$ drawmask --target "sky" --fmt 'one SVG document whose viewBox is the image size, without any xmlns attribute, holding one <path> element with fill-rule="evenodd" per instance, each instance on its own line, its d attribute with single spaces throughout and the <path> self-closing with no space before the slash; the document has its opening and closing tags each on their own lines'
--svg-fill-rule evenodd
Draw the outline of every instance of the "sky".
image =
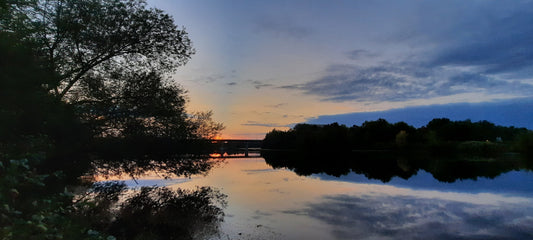
<svg viewBox="0 0 533 240">
<path fill-rule="evenodd" d="M 149 0 L 148 5 L 161 9 L 173 16 L 176 24 L 185 27 L 197 52 L 187 64 L 179 68 L 171 78 L 188 90 L 188 111 L 213 111 L 213 119 L 227 126 L 221 136 L 225 138 L 262 139 L 266 133 L 274 129 L 286 130 L 298 123 L 329 123 L 337 121 L 350 126 L 382 117 L 392 122 L 403 121 L 413 125 L 423 125 L 423 121 L 437 117 L 447 117 L 458 120 L 488 120 L 503 125 L 533 128 L 533 76 L 533 1 L 506 1 L 475 0 L 467 1 L 293 1 L 199 0 L 193 1 Z"/>
</svg>

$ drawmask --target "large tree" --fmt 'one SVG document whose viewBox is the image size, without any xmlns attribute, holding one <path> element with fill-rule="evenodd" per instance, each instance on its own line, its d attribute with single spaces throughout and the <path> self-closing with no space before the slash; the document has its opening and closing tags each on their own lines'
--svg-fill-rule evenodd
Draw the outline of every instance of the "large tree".
<svg viewBox="0 0 533 240">
<path fill-rule="evenodd" d="M 76 85 L 86 81 L 91 76 L 99 76 L 103 85 L 109 72 L 124 71 L 146 72 L 155 71 L 165 73 L 172 72 L 177 67 L 186 63 L 194 52 L 189 38 L 186 31 L 177 27 L 171 16 L 158 9 L 148 8 L 143 0 L 46 0 L 38 2 L 31 18 L 36 30 L 31 37 L 42 44 L 41 55 L 48 59 L 49 67 L 59 74 L 57 86 L 49 86 L 57 96 L 63 98 L 69 94 Z"/>
<path fill-rule="evenodd" d="M 121 199 L 125 204 L 113 207 L 105 202 L 119 203 L 115 188 L 107 185 L 99 188 L 102 192 L 112 192 L 112 196 L 85 198 L 69 194 L 69 186 L 87 178 L 79 178 L 91 169 L 114 173 L 126 173 L 136 176 L 146 171 L 160 171 L 169 175 L 187 175 L 206 172 L 212 165 L 208 158 L 205 137 L 221 129 L 221 125 L 211 122 L 211 113 L 187 114 L 185 110 L 185 91 L 170 78 L 171 73 L 178 67 L 186 63 L 194 52 L 186 32 L 175 26 L 171 17 L 156 9 L 149 9 L 143 0 L 0 0 L 0 206 L 0 239 L 111 239 L 108 234 L 115 234 L 118 239 L 128 239 L 132 233 L 152 239 L 165 239 L 190 235 L 216 229 L 216 224 L 222 220 L 222 212 L 212 199 L 223 199 L 208 187 L 189 192 L 154 188 L 141 190 L 142 194 Z M 174 230 L 162 229 L 156 231 L 131 216 L 144 216 L 151 213 L 150 221 L 159 226 L 172 226 Z M 120 187 L 120 192 L 131 193 Z M 154 209 L 153 203 L 160 204 Z"/>
<path fill-rule="evenodd" d="M 201 114 L 192 117 L 185 112 L 185 91 L 168 77 L 179 67 L 186 63 L 195 52 L 186 31 L 176 26 L 171 16 L 158 9 L 148 7 L 145 0 L 28 0 L 26 1 L 7 1 L 2 3 L 1 31 L 14 34 L 21 42 L 33 46 L 45 69 L 54 74 L 54 79 L 42 83 L 42 87 L 58 98 L 76 106 L 83 120 L 91 125 L 95 135 L 106 136 L 137 136 L 141 135 L 162 136 L 182 139 L 203 137 L 215 135 L 222 129 L 222 125 L 213 123 L 209 115 Z M 203 123 L 198 123 L 198 119 L 202 119 Z"/>
</svg>

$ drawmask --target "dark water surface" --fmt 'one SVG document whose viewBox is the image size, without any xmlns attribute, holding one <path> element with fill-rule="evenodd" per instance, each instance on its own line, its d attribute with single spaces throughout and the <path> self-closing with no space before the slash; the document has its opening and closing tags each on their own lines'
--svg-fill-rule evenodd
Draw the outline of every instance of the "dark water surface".
<svg viewBox="0 0 533 240">
<path fill-rule="evenodd" d="M 372 179 L 367 179 L 364 175 L 352 173 L 339 177 L 330 176 L 326 174 L 313 174 L 309 176 L 300 176 L 288 169 L 274 169 L 260 157 L 247 158 L 229 159 L 214 169 L 206 176 L 197 176 L 165 180 L 154 175 L 127 182 L 130 186 L 157 185 L 164 185 L 177 188 L 194 188 L 198 186 L 211 186 L 228 195 L 225 221 L 222 225 L 222 233 L 214 239 L 479 239 L 533 239 L 533 173 L 529 171 L 511 171 L 501 174 L 493 179 L 481 177 L 476 180 L 458 180 L 452 183 L 439 182 L 428 172 L 420 170 L 408 179 L 394 177 L 388 182 Z"/>
</svg>

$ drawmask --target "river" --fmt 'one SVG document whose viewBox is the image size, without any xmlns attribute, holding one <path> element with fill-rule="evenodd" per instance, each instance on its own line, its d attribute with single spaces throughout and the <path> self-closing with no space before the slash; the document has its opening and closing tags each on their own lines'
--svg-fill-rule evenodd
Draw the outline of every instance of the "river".
<svg viewBox="0 0 533 240">
<path fill-rule="evenodd" d="M 194 188 L 198 186 L 210 186 L 227 195 L 227 206 L 224 211 L 225 219 L 221 226 L 221 233 L 213 238 L 218 239 L 417 239 L 533 239 L 533 173 L 529 171 L 511 171 L 501 174 L 493 179 L 480 177 L 476 180 L 458 180 L 452 183 L 440 182 L 434 179 L 430 173 L 421 170 L 408 179 L 396 177 L 385 183 L 353 172 L 339 177 L 330 176 L 326 174 L 314 174 L 307 176 L 300 176 L 287 168 L 274 169 L 266 163 L 264 157 L 252 157 L 246 158 L 228 158 L 210 171 L 207 175 L 198 175 L 187 178 L 162 179 L 156 175 L 146 176 L 135 181 L 125 180 L 130 187 L 159 185 L 174 188 Z"/>
</svg>

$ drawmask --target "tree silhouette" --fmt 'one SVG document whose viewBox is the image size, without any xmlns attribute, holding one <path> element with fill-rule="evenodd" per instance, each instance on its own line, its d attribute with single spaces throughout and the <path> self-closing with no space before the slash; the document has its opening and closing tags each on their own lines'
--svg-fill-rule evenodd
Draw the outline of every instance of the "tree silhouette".
<svg viewBox="0 0 533 240">
<path fill-rule="evenodd" d="M 490 155 L 496 155 L 515 149 L 524 152 L 525 146 L 514 146 L 521 137 L 523 139 L 532 132 L 524 128 L 498 126 L 487 121 L 472 122 L 468 120 L 460 121 L 452 121 L 446 118 L 438 118 L 432 120 L 425 126 L 417 129 L 404 122 L 400 122 L 392 124 L 383 119 L 379 119 L 375 121 L 366 121 L 360 126 L 354 125 L 350 128 L 336 123 L 323 125 L 297 124 L 294 128 L 287 131 L 274 130 L 266 134 L 263 144 L 263 148 L 270 149 L 289 149 L 316 152 L 348 151 L 355 150 L 377 150 L 414 149 L 435 151 L 439 154 L 454 154 L 460 152 L 470 154 L 480 154 L 486 157 Z"/>
<path fill-rule="evenodd" d="M 75 106 L 79 116 L 88 123 L 96 136 L 118 136 L 122 137 L 142 135 L 171 137 L 178 139 L 196 138 L 216 135 L 223 127 L 219 124 L 213 123 L 209 113 L 197 113 L 193 119 L 185 111 L 185 90 L 169 79 L 169 74 L 188 61 L 195 51 L 186 31 L 177 27 L 171 16 L 158 9 L 148 8 L 144 0 L 90 1 L 64 0 L 48 0 L 46 1 L 20 1 L 2 3 L 2 11 L 7 13 L 0 19 L 2 29 L 18 39 L 20 43 L 32 47 L 41 67 L 49 72 L 53 73 L 53 78 L 42 82 L 38 85 L 55 96 Z"/>
<path fill-rule="evenodd" d="M 184 90 L 168 77 L 178 67 L 186 63 L 194 52 L 187 33 L 175 25 L 171 17 L 160 10 L 147 7 L 147 2 L 140 0 L 22 0 L 18 1 L 0 1 L 0 189 L 1 239 L 110 239 L 107 235 L 112 232 L 122 239 L 132 239 L 128 233 L 136 233 L 138 237 L 169 239 L 177 235 L 187 238 L 203 232 L 223 219 L 221 209 L 211 203 L 224 197 L 208 188 L 194 191 L 173 191 L 157 188 L 144 189 L 121 205 L 122 212 L 113 212 L 113 221 L 105 223 L 96 217 L 98 208 L 115 199 L 112 194 L 103 199 L 93 198 L 80 205 L 69 186 L 88 186 L 87 179 L 91 168 L 114 173 L 126 173 L 136 177 L 144 171 L 163 170 L 166 176 L 205 173 L 213 165 L 208 159 L 209 148 L 205 138 L 215 136 L 223 126 L 212 121 L 210 112 L 189 114 L 184 110 L 187 100 Z M 143 223 L 131 217 L 148 216 L 150 229 L 142 231 Z M 161 204 L 154 209 L 150 204 Z"/>
</svg>

